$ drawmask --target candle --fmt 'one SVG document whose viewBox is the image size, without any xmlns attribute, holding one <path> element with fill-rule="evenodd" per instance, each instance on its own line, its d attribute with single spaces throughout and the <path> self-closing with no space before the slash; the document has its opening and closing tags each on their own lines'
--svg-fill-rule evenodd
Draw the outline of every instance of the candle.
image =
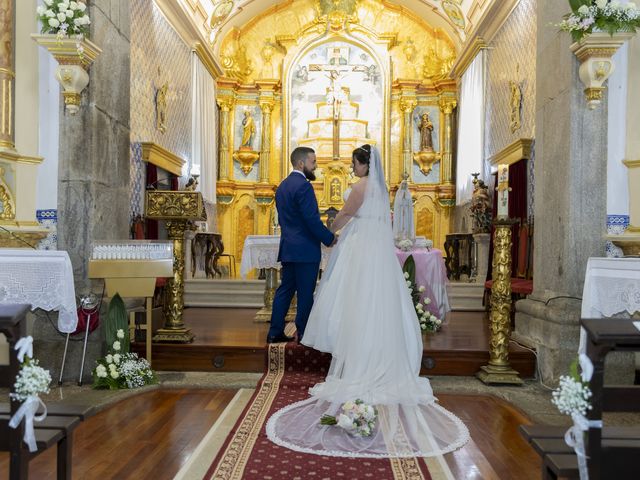
<svg viewBox="0 0 640 480">
<path fill-rule="evenodd" d="M 509 213 L 508 210 L 508 194 L 509 190 L 508 183 L 508 173 L 509 169 L 508 165 L 499 165 L 498 169 L 498 173 L 497 186 L 498 195 L 497 218 L 508 218 Z"/>
</svg>

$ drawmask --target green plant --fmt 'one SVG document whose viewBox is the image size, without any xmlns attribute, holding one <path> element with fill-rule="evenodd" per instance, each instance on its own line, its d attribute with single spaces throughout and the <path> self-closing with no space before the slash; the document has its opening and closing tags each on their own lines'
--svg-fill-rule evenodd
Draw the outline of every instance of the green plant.
<svg viewBox="0 0 640 480">
<path fill-rule="evenodd" d="M 105 340 L 109 349 L 117 341 L 119 341 L 121 349 L 120 353 L 128 353 L 130 348 L 129 328 L 127 314 L 125 305 L 122 299 L 118 293 L 116 293 L 109 303 L 105 324 Z M 124 336 L 121 338 L 118 337 L 118 330 L 122 330 Z"/>
</svg>

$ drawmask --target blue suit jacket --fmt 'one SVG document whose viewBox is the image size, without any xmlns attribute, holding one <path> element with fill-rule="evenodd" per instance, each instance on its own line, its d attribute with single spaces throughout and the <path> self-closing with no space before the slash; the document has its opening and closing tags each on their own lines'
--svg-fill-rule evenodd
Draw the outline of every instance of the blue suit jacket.
<svg viewBox="0 0 640 480">
<path fill-rule="evenodd" d="M 328 246 L 333 242 L 334 236 L 321 222 L 317 202 L 312 185 L 304 176 L 296 172 L 292 172 L 278 187 L 276 193 L 276 206 L 278 213 L 278 218 L 281 229 L 281 236 L 279 248 L 278 261 L 283 262 L 319 262 L 321 258 L 320 241 Z"/>
</svg>

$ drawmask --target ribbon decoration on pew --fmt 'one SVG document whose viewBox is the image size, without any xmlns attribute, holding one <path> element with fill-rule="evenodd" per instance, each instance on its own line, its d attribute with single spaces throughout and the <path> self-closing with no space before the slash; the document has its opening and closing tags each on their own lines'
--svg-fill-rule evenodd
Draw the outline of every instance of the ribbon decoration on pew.
<svg viewBox="0 0 640 480">
<path fill-rule="evenodd" d="M 37 451 L 34 428 L 34 421 L 41 422 L 46 418 L 47 414 L 46 406 L 38 396 L 34 395 L 25 400 L 17 411 L 10 420 L 9 425 L 12 428 L 17 428 L 22 420 L 25 419 L 25 430 L 23 440 L 28 446 L 30 452 L 34 452 Z M 44 410 L 43 414 L 37 415 L 37 411 L 41 404 Z"/>
<path fill-rule="evenodd" d="M 566 431 L 564 439 L 567 445 L 573 448 L 577 456 L 580 480 L 588 480 L 588 469 L 587 465 L 584 441 L 584 432 L 591 428 L 602 428 L 602 420 L 589 420 L 584 416 L 578 413 L 572 413 L 573 426 Z"/>
<path fill-rule="evenodd" d="M 14 348 L 17 352 L 17 357 L 20 363 L 24 363 L 24 357 L 26 356 L 33 359 L 33 338 L 30 336 L 19 339 Z"/>
</svg>

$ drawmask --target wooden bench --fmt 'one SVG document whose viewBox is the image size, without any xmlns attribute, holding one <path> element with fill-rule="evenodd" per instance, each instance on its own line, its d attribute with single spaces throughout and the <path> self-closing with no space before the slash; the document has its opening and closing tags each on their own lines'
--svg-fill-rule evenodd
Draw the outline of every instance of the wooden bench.
<svg viewBox="0 0 640 480">
<path fill-rule="evenodd" d="M 15 430 L 9 426 L 10 419 L 19 408 L 20 403 L 11 399 L 9 403 L 0 403 L 0 451 L 10 451 L 9 479 L 14 480 L 28 480 L 28 466 L 31 459 L 50 447 L 57 446 L 57 480 L 71 480 L 72 457 L 72 445 L 73 431 L 84 418 L 89 408 L 80 409 L 82 414 L 72 413 L 72 407 L 54 407 L 43 422 L 36 422 L 34 430 L 37 448 L 35 452 L 29 452 L 28 447 L 23 443 L 24 429 L 24 421 Z M 6 336 L 10 350 L 10 365 L 0 367 L 0 386 L 12 388 L 20 368 L 14 349 L 17 341 L 26 335 L 26 326 L 25 317 L 30 308 L 30 305 L 6 305 L 0 307 L 0 331 Z M 63 412 L 59 415 L 55 415 L 52 411 Z"/>
<path fill-rule="evenodd" d="M 640 412 L 640 386 L 604 386 L 604 361 L 607 354 L 612 351 L 640 351 L 640 333 L 628 319 L 605 318 L 580 320 L 587 333 L 587 354 L 594 366 L 594 372 L 590 382 L 592 394 L 592 409 L 587 412 L 588 420 L 602 420 L 602 412 Z M 603 428 L 590 428 L 586 435 L 585 450 L 588 459 L 589 479 L 594 480 L 612 478 L 619 480 L 639 478 L 635 466 L 636 460 L 640 454 L 640 426 L 623 427 L 603 426 Z M 542 479 L 571 478 L 579 478 L 577 458 L 572 448 L 568 447 L 563 438 L 568 427 L 559 427 L 539 425 L 522 425 L 519 431 L 543 459 Z"/>
</svg>

